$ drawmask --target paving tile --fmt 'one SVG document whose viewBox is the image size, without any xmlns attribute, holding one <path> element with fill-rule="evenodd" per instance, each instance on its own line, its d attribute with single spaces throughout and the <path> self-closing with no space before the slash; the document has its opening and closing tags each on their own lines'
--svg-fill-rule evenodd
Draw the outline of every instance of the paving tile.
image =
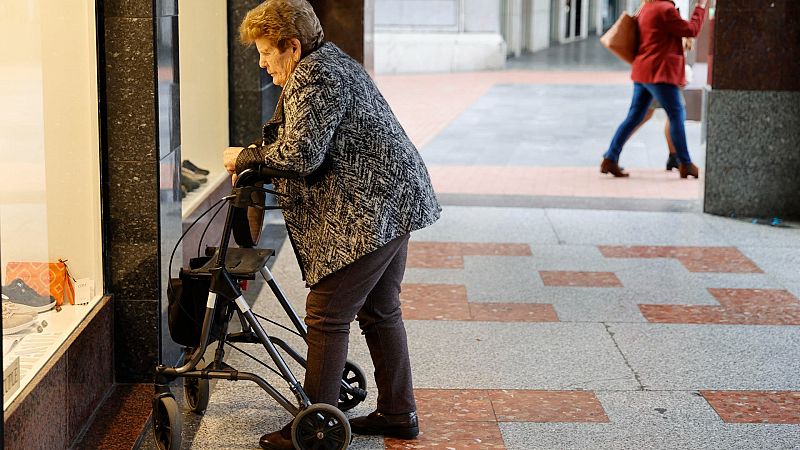
<svg viewBox="0 0 800 450">
<path fill-rule="evenodd" d="M 553 305 L 549 304 L 500 303 L 470 303 L 469 307 L 471 319 L 477 321 L 520 322 L 558 322 L 559 320 Z"/>
<path fill-rule="evenodd" d="M 419 241 L 454 242 L 494 242 L 540 244 L 558 244 L 558 239 L 544 210 L 524 208 L 473 207 L 457 206 L 444 206 L 440 219 L 431 226 L 412 233 L 412 242 Z"/>
<path fill-rule="evenodd" d="M 589 287 L 623 287 L 617 276 L 612 272 L 584 272 L 562 271 L 538 271 L 541 277 L 545 286 Z"/>
<path fill-rule="evenodd" d="M 472 422 L 437 420 L 422 420 L 420 424 L 420 434 L 416 440 L 403 440 L 392 438 L 386 438 L 384 442 L 386 450 L 437 449 L 482 450 L 487 449 L 506 449 L 505 444 L 497 422 L 492 421 L 482 422 Z"/>
<path fill-rule="evenodd" d="M 421 421 L 435 420 L 442 421 L 496 421 L 489 393 L 491 391 L 472 389 L 415 389 L 414 393 L 417 404 L 418 413 Z"/>
<path fill-rule="evenodd" d="M 531 256 L 530 245 L 524 244 L 506 243 L 508 244 L 480 243 L 432 242 L 413 241 L 409 243 L 407 264 L 407 268 L 464 268 L 463 256 Z"/>
<path fill-rule="evenodd" d="M 407 320 L 470 320 L 469 306 L 467 300 L 466 288 L 462 285 L 428 284 L 404 284 L 400 295 L 402 304 L 403 317 Z"/>
<path fill-rule="evenodd" d="M 648 305 L 640 305 L 640 310 L 648 322 L 659 323 L 729 324 L 758 325 L 800 325 L 800 301 L 790 293 L 784 290 L 736 289 L 709 289 L 710 293 L 718 300 L 721 306 Z"/>
<path fill-rule="evenodd" d="M 761 269 L 737 249 L 733 247 L 685 247 L 663 246 L 599 246 L 600 251 L 606 258 L 674 258 L 680 261 L 689 272 L 717 272 L 740 273 L 762 273 Z"/>
<path fill-rule="evenodd" d="M 593 392 L 581 391 L 545 391 L 523 390 L 499 390 L 488 392 L 498 422 L 609 422 L 602 406 Z"/>
<path fill-rule="evenodd" d="M 800 424 L 800 392 L 796 391 L 701 391 L 702 396 L 706 399 L 724 421 L 728 423 L 761 423 L 784 424 Z"/>
<path fill-rule="evenodd" d="M 797 350 L 800 346 L 800 326 L 726 325 L 661 324 L 611 323 L 607 325 L 617 346 L 645 389 L 658 390 L 800 390 L 800 360 L 797 356 Z"/>
</svg>

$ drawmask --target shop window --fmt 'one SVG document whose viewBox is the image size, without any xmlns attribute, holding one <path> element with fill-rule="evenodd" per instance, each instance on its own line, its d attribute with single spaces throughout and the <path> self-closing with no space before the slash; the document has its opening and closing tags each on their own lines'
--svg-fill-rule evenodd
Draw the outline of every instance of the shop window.
<svg viewBox="0 0 800 450">
<path fill-rule="evenodd" d="M 87 316 L 103 294 L 102 271 L 99 145 L 98 130 L 95 2 L 73 1 L 52 3 L 39 0 L 1 2 L 0 7 L 0 86 L 0 279 L 3 297 L 4 410 L 8 407 Z M 58 287 L 70 289 L 62 280 L 65 275 L 74 278 L 74 303 Z M 58 311 L 52 307 L 56 297 L 65 303 Z M 58 265 L 48 266 L 65 260 L 69 275 Z"/>
</svg>

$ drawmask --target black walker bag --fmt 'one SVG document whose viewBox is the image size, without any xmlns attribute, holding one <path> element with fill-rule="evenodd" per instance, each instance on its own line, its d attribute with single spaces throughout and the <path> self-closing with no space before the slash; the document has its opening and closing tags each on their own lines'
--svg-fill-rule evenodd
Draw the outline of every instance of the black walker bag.
<svg viewBox="0 0 800 450">
<path fill-rule="evenodd" d="M 211 259 L 210 256 L 190 259 L 190 269 L 182 268 L 178 278 L 171 278 L 167 289 L 168 303 L 168 325 L 171 337 L 178 344 L 189 347 L 198 347 L 200 340 L 203 322 L 205 314 L 211 280 L 211 276 L 192 274 L 191 269 L 200 268 Z M 209 344 L 221 338 L 222 328 L 224 323 L 223 310 L 218 302 L 215 313 L 209 340 Z"/>
</svg>

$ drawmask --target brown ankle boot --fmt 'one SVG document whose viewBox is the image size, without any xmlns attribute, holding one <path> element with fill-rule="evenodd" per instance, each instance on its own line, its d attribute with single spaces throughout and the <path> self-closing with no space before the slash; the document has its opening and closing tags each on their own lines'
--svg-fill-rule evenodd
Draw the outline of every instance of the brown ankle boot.
<svg viewBox="0 0 800 450">
<path fill-rule="evenodd" d="M 697 166 L 692 163 L 686 164 L 681 163 L 678 167 L 679 173 L 681 178 L 687 178 L 688 176 L 692 176 L 695 178 L 699 178 L 699 170 Z"/>
<path fill-rule="evenodd" d="M 609 159 L 604 158 L 601 164 L 600 170 L 602 174 L 611 173 L 615 177 L 627 177 L 630 175 L 625 172 L 619 167 L 618 163 Z"/>
</svg>

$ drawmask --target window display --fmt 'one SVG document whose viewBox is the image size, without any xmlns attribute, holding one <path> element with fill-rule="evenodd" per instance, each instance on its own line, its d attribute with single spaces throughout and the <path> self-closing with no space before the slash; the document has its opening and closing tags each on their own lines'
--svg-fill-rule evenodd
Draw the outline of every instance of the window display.
<svg viewBox="0 0 800 450">
<path fill-rule="evenodd" d="M 98 130 L 95 2 L 68 0 L 55 7 L 41 0 L 6 2 L 0 7 L 0 40 L 15 43 L 0 47 L 0 289 L 2 300 L 4 411 L 8 408 L 53 355 L 69 338 L 97 303 L 103 293 L 102 276 L 99 146 Z"/>
</svg>

